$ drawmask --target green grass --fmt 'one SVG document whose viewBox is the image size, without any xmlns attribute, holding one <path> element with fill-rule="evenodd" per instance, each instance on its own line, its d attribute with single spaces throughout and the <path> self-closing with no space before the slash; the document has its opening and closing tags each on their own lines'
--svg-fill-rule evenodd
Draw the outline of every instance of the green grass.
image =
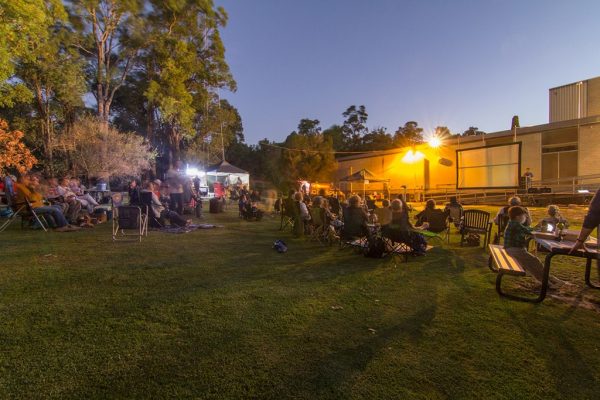
<svg viewBox="0 0 600 400">
<path fill-rule="evenodd" d="M 600 380 L 600 316 L 594 306 L 600 302 L 600 294 L 584 288 L 582 262 L 557 258 L 552 273 L 577 285 L 571 301 L 549 297 L 539 306 L 500 299 L 494 289 L 495 275 L 486 268 L 487 254 L 480 249 L 458 247 L 456 234 L 450 246 L 436 247 L 427 256 L 409 260 L 369 259 L 336 247 L 326 247 L 278 232 L 278 219 L 267 218 L 258 224 L 240 221 L 232 210 L 224 215 L 208 216 L 208 220 L 225 227 L 179 235 L 151 232 L 142 243 L 112 243 L 109 224 L 76 233 L 47 233 L 20 229 L 17 224 L 0 235 L 0 398 L 165 398 L 380 399 L 403 398 L 428 399 L 597 399 Z M 270 246 L 279 237 L 289 244 L 289 253 L 277 254 Z M 567 216 L 581 222 L 581 209 Z"/>
</svg>

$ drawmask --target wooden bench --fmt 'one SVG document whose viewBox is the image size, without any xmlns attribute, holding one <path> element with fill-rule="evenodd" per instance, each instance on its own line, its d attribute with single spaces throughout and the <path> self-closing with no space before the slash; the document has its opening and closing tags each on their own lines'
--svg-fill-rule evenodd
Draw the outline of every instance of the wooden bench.
<svg viewBox="0 0 600 400">
<path fill-rule="evenodd" d="M 497 273 L 496 284 L 496 290 L 500 296 L 506 297 L 515 300 L 538 303 L 542 301 L 545 297 L 548 283 L 547 279 L 542 283 L 542 287 L 539 295 L 535 298 L 528 298 L 510 294 L 504 293 L 501 288 L 501 283 L 503 275 L 525 276 L 526 272 L 522 265 L 514 258 L 507 253 L 503 246 L 499 245 L 489 244 L 490 255 L 488 263 L 488 266 L 492 271 Z"/>
</svg>

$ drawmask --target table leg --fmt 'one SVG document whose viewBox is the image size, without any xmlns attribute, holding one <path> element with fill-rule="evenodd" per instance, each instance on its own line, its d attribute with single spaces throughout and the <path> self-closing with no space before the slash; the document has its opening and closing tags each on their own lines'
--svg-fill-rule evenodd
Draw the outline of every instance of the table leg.
<svg viewBox="0 0 600 400">
<path fill-rule="evenodd" d="M 592 258 L 587 258 L 586 264 L 585 277 L 585 282 L 588 287 L 596 289 L 600 289 L 600 286 L 593 284 L 590 279 L 592 262 Z"/>
</svg>

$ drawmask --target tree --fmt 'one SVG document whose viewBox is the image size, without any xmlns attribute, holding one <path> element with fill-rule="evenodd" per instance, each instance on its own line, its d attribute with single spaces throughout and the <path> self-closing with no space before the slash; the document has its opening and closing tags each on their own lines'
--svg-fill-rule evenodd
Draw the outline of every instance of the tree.
<svg viewBox="0 0 600 400">
<path fill-rule="evenodd" d="M 313 120 L 305 118 L 306 119 L 302 119 L 298 125 L 298 134 L 311 136 L 318 135 L 321 133 L 320 121 L 316 119 Z"/>
<path fill-rule="evenodd" d="M 391 135 L 387 133 L 386 128 L 382 127 L 378 127 L 365 134 L 362 138 L 361 150 L 367 151 L 386 150 L 394 148 L 394 141 Z"/>
<path fill-rule="evenodd" d="M 7 82 L 14 74 L 16 65 L 21 61 L 34 59 L 37 43 L 46 39 L 48 34 L 47 27 L 47 9 L 51 9 L 62 5 L 60 0 L 0 0 L 0 106 L 11 106 L 19 102 L 28 101 L 31 97 L 31 93 L 22 85 L 17 82 Z"/>
<path fill-rule="evenodd" d="M 31 152 L 22 141 L 24 134 L 20 131 L 9 131 L 8 125 L 6 121 L 0 119 L 0 175 L 4 175 L 13 169 L 21 173 L 27 172 L 37 163 L 37 159 L 33 156 Z"/>
<path fill-rule="evenodd" d="M 342 127 L 344 142 L 344 146 L 346 150 L 357 150 L 360 146 L 362 136 L 368 132 L 366 125 L 368 117 L 365 106 L 364 105 L 358 106 L 352 105 L 341 115 L 345 118 Z"/>
<path fill-rule="evenodd" d="M 197 130 L 203 126 L 210 125 L 210 121 L 204 123 L 203 118 L 210 120 L 214 111 L 214 104 L 220 103 L 215 92 L 222 87 L 233 91 L 237 88 L 225 59 L 225 49 L 221 39 L 219 29 L 227 24 L 227 14 L 222 7 L 215 8 L 212 0 L 185 0 L 168 2 L 153 0 L 149 19 L 152 23 L 147 34 L 151 39 L 151 44 L 144 54 L 145 73 L 149 84 L 145 94 L 150 107 L 156 108 L 159 119 L 164 128 L 163 132 L 167 136 L 172 160 L 179 158 L 183 139 L 190 140 L 199 134 L 207 136 L 212 132 Z"/>
<path fill-rule="evenodd" d="M 514 115 L 511 120 L 511 130 L 513 130 L 515 128 L 520 128 L 519 118 L 518 115 Z"/>
<path fill-rule="evenodd" d="M 471 136 L 484 135 L 485 133 L 486 132 L 480 131 L 478 127 L 471 126 L 466 130 L 463 132 L 462 136 Z"/>
<path fill-rule="evenodd" d="M 142 137 L 133 133 L 123 133 L 110 126 L 106 126 L 103 120 L 92 117 L 85 117 L 75 123 L 68 135 L 66 134 L 61 137 L 61 147 L 63 151 L 68 152 L 75 170 L 84 171 L 88 177 L 98 177 L 106 179 L 111 177 L 139 175 L 142 171 L 150 169 L 156 155 Z"/>
<path fill-rule="evenodd" d="M 111 107 L 115 94 L 123 85 L 127 76 L 134 66 L 135 59 L 144 40 L 139 34 L 141 22 L 139 19 L 145 5 L 143 0 L 73 0 L 68 2 L 73 24 L 80 36 L 80 41 L 76 46 L 89 59 L 89 84 L 97 103 L 97 113 L 99 120 L 107 126 L 110 116 Z"/>
<path fill-rule="evenodd" d="M 47 15 L 46 19 L 48 34 L 38 41 L 34 58 L 25 58 L 19 62 L 16 68 L 16 76 L 33 94 L 34 99 L 31 114 L 38 125 L 45 170 L 50 175 L 54 175 L 54 165 L 53 154 L 55 147 L 55 129 L 58 124 L 64 126 L 69 124 L 70 114 L 74 109 L 83 106 L 82 97 L 85 91 L 85 82 L 83 72 L 83 63 L 78 53 L 68 46 L 71 36 L 64 24 L 66 20 L 66 12 L 60 3 L 55 6 L 47 8 Z"/>
<path fill-rule="evenodd" d="M 323 131 L 322 133 L 325 138 L 331 140 L 333 147 L 334 151 L 340 151 L 344 149 L 344 135 L 342 126 L 335 124 L 328 128 Z"/>
<path fill-rule="evenodd" d="M 417 121 L 408 121 L 402 126 L 397 129 L 394 135 L 394 143 L 397 147 L 401 147 L 414 146 L 418 144 L 423 143 L 423 129 L 419 127 Z"/>
</svg>

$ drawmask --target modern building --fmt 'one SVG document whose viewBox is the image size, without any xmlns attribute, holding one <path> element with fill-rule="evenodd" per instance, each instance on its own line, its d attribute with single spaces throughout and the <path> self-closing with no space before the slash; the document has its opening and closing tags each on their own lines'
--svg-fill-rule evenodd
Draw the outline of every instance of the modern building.
<svg viewBox="0 0 600 400">
<path fill-rule="evenodd" d="M 549 89 L 550 122 L 546 124 L 519 128 L 476 136 L 447 138 L 439 148 L 432 148 L 426 144 L 411 148 L 401 148 L 388 151 L 359 154 L 341 158 L 335 180 L 343 190 L 362 190 L 362 186 L 355 183 L 353 189 L 338 180 L 363 168 L 370 170 L 376 176 L 390 180 L 387 188 L 382 184 L 367 184 L 367 190 L 389 190 L 394 193 L 399 193 L 406 189 L 410 192 L 432 193 L 453 190 L 489 190 L 502 187 L 508 189 L 519 185 L 519 177 L 529 168 L 533 175 L 533 185 L 550 187 L 554 190 L 576 190 L 584 186 L 592 188 L 600 185 L 600 77 Z M 478 152 L 472 152 L 468 158 L 458 155 L 467 155 L 466 150 L 484 148 Z M 505 177 L 510 174 L 511 184 L 501 183 Z M 512 143 L 521 144 L 512 146 L 501 147 Z M 466 165 L 468 159 L 472 165 Z"/>
</svg>

